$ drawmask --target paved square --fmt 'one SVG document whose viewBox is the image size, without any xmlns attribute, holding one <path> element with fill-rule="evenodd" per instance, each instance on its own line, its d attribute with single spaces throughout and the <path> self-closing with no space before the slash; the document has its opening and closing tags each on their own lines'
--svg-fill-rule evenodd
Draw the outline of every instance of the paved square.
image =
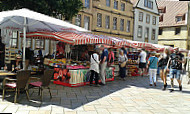
<svg viewBox="0 0 190 114">
<path fill-rule="evenodd" d="M 16 104 L 13 103 L 14 93 L 6 92 L 6 99 L 2 102 L 2 92 L 0 92 L 0 112 L 4 113 L 29 114 L 148 114 L 157 113 L 155 114 L 172 113 L 170 114 L 176 113 L 185 114 L 190 113 L 190 85 L 186 85 L 186 77 L 183 77 L 184 81 L 183 82 L 183 90 L 181 93 L 178 88 L 177 82 L 175 80 L 175 92 L 170 93 L 168 89 L 165 91 L 161 90 L 163 84 L 159 77 L 158 79 L 157 86 L 150 87 L 148 81 L 148 77 L 127 77 L 127 81 L 122 81 L 117 77 L 115 81 L 107 83 L 107 85 L 99 87 L 88 86 L 78 87 L 64 87 L 60 85 L 51 84 L 51 90 L 53 97 L 51 100 L 49 96 L 48 90 L 44 90 L 44 96 L 43 103 L 40 102 L 40 98 L 38 95 L 38 90 L 32 89 L 30 91 L 30 96 L 31 100 L 27 101 L 26 95 L 21 93 L 18 99 L 18 103 Z M 170 88 L 169 78 L 168 84 Z"/>
</svg>

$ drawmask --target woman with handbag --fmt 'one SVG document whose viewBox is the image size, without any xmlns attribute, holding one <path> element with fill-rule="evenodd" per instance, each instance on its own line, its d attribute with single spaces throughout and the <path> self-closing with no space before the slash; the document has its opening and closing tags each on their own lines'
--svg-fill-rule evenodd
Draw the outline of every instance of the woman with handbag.
<svg viewBox="0 0 190 114">
<path fill-rule="evenodd" d="M 160 76 L 163 82 L 164 82 L 164 86 L 163 90 L 166 90 L 167 84 L 167 67 L 166 69 L 169 58 L 169 49 L 167 48 L 165 48 L 164 51 L 160 56 L 158 66 L 160 69 Z"/>
<path fill-rule="evenodd" d="M 120 50 L 119 59 L 118 57 L 119 65 L 120 70 L 119 68 L 120 77 L 125 81 L 126 73 L 126 64 L 128 60 L 126 53 L 125 55 L 123 50 Z"/>
<path fill-rule="evenodd" d="M 148 59 L 147 70 L 149 66 L 149 74 L 150 78 L 149 76 L 150 82 L 150 86 L 152 86 L 154 82 L 154 86 L 156 86 L 156 78 L 158 63 L 158 59 L 159 58 L 155 57 L 156 52 L 152 52 L 151 55 L 152 56 Z"/>
<path fill-rule="evenodd" d="M 90 61 L 90 69 L 91 73 L 90 80 L 90 86 L 92 86 L 93 80 L 94 78 L 95 80 L 95 86 L 97 86 L 98 88 L 99 84 L 98 86 L 99 75 L 98 77 L 99 71 L 99 66 L 100 60 L 99 62 L 99 57 L 98 52 L 99 54 L 99 49 L 97 48 L 95 48 L 95 50 L 91 56 Z"/>
</svg>

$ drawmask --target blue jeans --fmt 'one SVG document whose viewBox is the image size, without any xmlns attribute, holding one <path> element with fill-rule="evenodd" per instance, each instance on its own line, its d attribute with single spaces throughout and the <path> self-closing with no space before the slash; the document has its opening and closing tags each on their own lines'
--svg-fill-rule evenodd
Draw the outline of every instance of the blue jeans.
<svg viewBox="0 0 190 114">
<path fill-rule="evenodd" d="M 181 72 L 181 70 L 174 69 L 170 69 L 170 78 L 174 78 L 174 75 L 176 79 L 179 80 L 180 80 Z"/>
</svg>

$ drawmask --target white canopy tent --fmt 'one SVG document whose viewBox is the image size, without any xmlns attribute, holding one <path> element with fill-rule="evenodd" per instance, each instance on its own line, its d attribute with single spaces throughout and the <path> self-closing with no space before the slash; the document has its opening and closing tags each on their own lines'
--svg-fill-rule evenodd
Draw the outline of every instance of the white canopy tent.
<svg viewBox="0 0 190 114">
<path fill-rule="evenodd" d="M 25 69 L 25 56 L 26 38 L 26 32 L 46 31 L 57 32 L 67 30 L 74 30 L 84 32 L 89 32 L 89 31 L 85 29 L 69 23 L 62 20 L 57 19 L 43 14 L 39 13 L 23 8 L 23 9 L 8 11 L 6 11 L 0 12 L 0 28 L 3 29 L 7 29 L 5 28 L 11 29 L 15 29 L 19 31 L 23 31 L 23 65 Z"/>
</svg>

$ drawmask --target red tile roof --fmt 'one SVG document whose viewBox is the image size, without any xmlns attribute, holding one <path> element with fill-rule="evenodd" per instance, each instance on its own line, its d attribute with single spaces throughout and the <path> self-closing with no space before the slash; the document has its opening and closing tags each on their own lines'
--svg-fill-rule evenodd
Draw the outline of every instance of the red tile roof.
<svg viewBox="0 0 190 114">
<path fill-rule="evenodd" d="M 184 20 L 177 22 L 176 21 L 176 16 L 182 15 L 181 16 L 185 15 L 188 11 L 188 2 L 186 1 L 157 1 L 158 7 L 159 9 L 162 8 L 166 7 L 166 11 L 167 12 L 163 13 L 163 21 L 161 22 L 159 22 L 159 27 L 173 26 L 177 26 L 186 25 L 186 24 L 185 20 Z M 162 15 L 161 13 L 160 15 Z"/>
</svg>

